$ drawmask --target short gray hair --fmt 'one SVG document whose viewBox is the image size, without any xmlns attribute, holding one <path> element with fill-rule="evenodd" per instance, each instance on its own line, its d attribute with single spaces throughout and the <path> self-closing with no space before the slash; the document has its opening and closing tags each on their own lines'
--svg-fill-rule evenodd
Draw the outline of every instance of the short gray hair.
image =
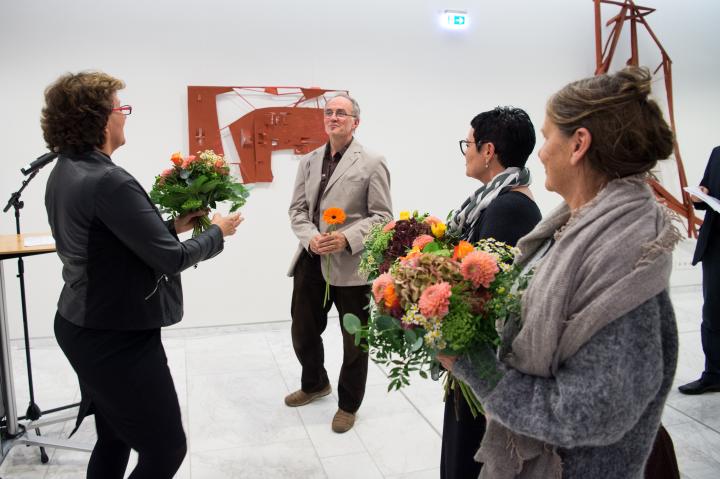
<svg viewBox="0 0 720 479">
<path fill-rule="evenodd" d="M 353 114 L 358 120 L 360 117 L 360 108 L 358 102 L 346 92 L 341 92 L 332 97 L 331 100 L 335 98 L 344 98 L 350 101 L 352 105 L 353 110 Z"/>
</svg>

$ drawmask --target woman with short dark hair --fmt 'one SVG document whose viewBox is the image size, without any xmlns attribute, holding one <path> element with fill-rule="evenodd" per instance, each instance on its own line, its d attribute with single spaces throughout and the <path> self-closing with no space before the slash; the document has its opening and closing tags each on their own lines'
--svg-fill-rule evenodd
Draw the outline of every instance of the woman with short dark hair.
<svg viewBox="0 0 720 479">
<path fill-rule="evenodd" d="M 479 114 L 472 119 L 466 139 L 460 141 L 461 149 L 466 162 L 466 175 L 480 181 L 483 185 L 478 189 L 455 211 L 449 224 L 450 231 L 464 240 L 473 243 L 483 239 L 493 238 L 513 246 L 540 221 L 541 215 L 530 191 L 530 172 L 525 164 L 535 145 L 535 133 L 533 124 L 524 109 L 510 107 L 499 107 Z M 485 432 L 486 424 L 485 416 L 481 413 L 473 417 L 470 408 L 457 387 L 446 396 L 442 439 L 440 479 L 461 479 L 477 477 L 481 466 L 473 457 Z"/>
</svg>

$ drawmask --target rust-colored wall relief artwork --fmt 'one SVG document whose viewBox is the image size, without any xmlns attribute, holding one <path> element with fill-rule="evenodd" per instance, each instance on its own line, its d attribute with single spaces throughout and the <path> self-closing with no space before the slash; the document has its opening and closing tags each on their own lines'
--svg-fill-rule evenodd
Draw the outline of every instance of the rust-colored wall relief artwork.
<svg viewBox="0 0 720 479">
<path fill-rule="evenodd" d="M 307 153 L 328 142 L 323 125 L 323 110 L 326 100 L 335 94 L 346 90 L 330 90 L 318 88 L 288 87 L 256 87 L 188 86 L 189 153 L 212 148 L 216 153 L 225 153 L 222 144 L 222 132 L 227 128 L 240 160 L 240 172 L 244 183 L 271 182 L 273 178 L 271 167 L 271 156 L 273 151 L 291 149 L 297 154 Z M 224 121 L 218 110 L 219 99 L 231 103 L 240 114 L 239 118 Z"/>
<path fill-rule="evenodd" d="M 672 62 L 668 54 L 647 22 L 645 17 L 655 11 L 655 9 L 636 5 L 633 0 L 594 0 L 595 16 L 596 75 L 608 72 L 625 22 L 629 22 L 630 29 L 631 56 L 625 64 L 639 66 L 638 39 L 638 25 L 642 26 L 660 51 L 662 60 L 655 73 L 662 69 L 664 77 L 670 123 L 672 129 L 675 134 L 674 147 L 674 154 L 677 165 L 681 195 L 680 200 L 674 196 L 655 179 L 649 181 L 658 199 L 665 201 L 668 207 L 686 218 L 688 237 L 698 236 L 696 226 L 702 225 L 702 220 L 695 216 L 693 206 L 688 193 L 682 189 L 688 185 L 677 139 L 674 111 L 672 83 Z M 602 41 L 602 31 L 601 4 L 610 4 L 620 7 L 619 13 L 606 22 L 606 26 L 613 26 L 604 47 Z"/>
</svg>

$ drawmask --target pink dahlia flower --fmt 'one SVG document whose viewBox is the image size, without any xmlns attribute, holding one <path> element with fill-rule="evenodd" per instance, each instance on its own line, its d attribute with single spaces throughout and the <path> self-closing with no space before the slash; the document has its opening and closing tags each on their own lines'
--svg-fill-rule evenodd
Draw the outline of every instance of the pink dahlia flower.
<svg viewBox="0 0 720 479">
<path fill-rule="evenodd" d="M 395 219 L 384 226 L 382 231 L 384 232 L 388 232 L 394 229 L 396 223 Z"/>
<path fill-rule="evenodd" d="M 499 271 L 499 267 L 497 263 L 497 259 L 491 254 L 483 251 L 474 251 L 467 254 L 461 262 L 461 273 L 465 279 L 471 281 L 475 287 L 483 286 L 488 289 L 494 279 Z"/>
<path fill-rule="evenodd" d="M 435 216 L 430 215 L 424 219 L 424 222 L 429 225 L 437 224 L 438 223 L 442 223 L 442 221 L 438 218 Z"/>
<path fill-rule="evenodd" d="M 379 304 L 384 300 L 385 289 L 386 289 L 388 285 L 393 283 L 393 279 L 390 273 L 383 273 L 377 278 L 373 281 L 372 288 L 372 292 L 376 303 Z"/>
<path fill-rule="evenodd" d="M 423 291 L 419 300 L 419 304 L 420 312 L 426 317 L 433 317 L 442 318 L 448 314 L 449 308 L 449 299 L 452 293 L 450 284 L 446 282 L 442 282 L 429 286 Z"/>
<path fill-rule="evenodd" d="M 413 242 L 411 247 L 416 248 L 420 251 L 428 244 L 434 241 L 434 237 L 430 235 L 425 234 L 418 236 Z"/>
</svg>

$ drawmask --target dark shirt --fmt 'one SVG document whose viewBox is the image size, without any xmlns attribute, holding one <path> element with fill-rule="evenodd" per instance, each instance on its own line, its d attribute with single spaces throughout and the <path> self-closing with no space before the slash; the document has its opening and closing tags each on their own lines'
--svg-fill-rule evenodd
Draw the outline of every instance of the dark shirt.
<svg viewBox="0 0 720 479">
<path fill-rule="evenodd" d="M 333 155 L 331 155 L 331 146 L 329 141 L 326 145 L 321 172 L 321 178 L 316 205 L 318 205 L 315 210 L 313 216 L 313 223 L 319 227 L 320 213 L 319 208 L 320 200 L 331 177 L 342 158 L 352 143 L 353 139 L 353 138 L 341 149 Z"/>
<path fill-rule="evenodd" d="M 512 246 L 516 245 L 520 238 L 528 234 L 541 220 L 541 213 L 535 202 L 526 195 L 517 191 L 509 191 L 499 195 L 482 212 L 473 227 L 468 231 L 466 240 L 473 243 L 481 239 L 492 238 L 506 243 Z"/>
</svg>

